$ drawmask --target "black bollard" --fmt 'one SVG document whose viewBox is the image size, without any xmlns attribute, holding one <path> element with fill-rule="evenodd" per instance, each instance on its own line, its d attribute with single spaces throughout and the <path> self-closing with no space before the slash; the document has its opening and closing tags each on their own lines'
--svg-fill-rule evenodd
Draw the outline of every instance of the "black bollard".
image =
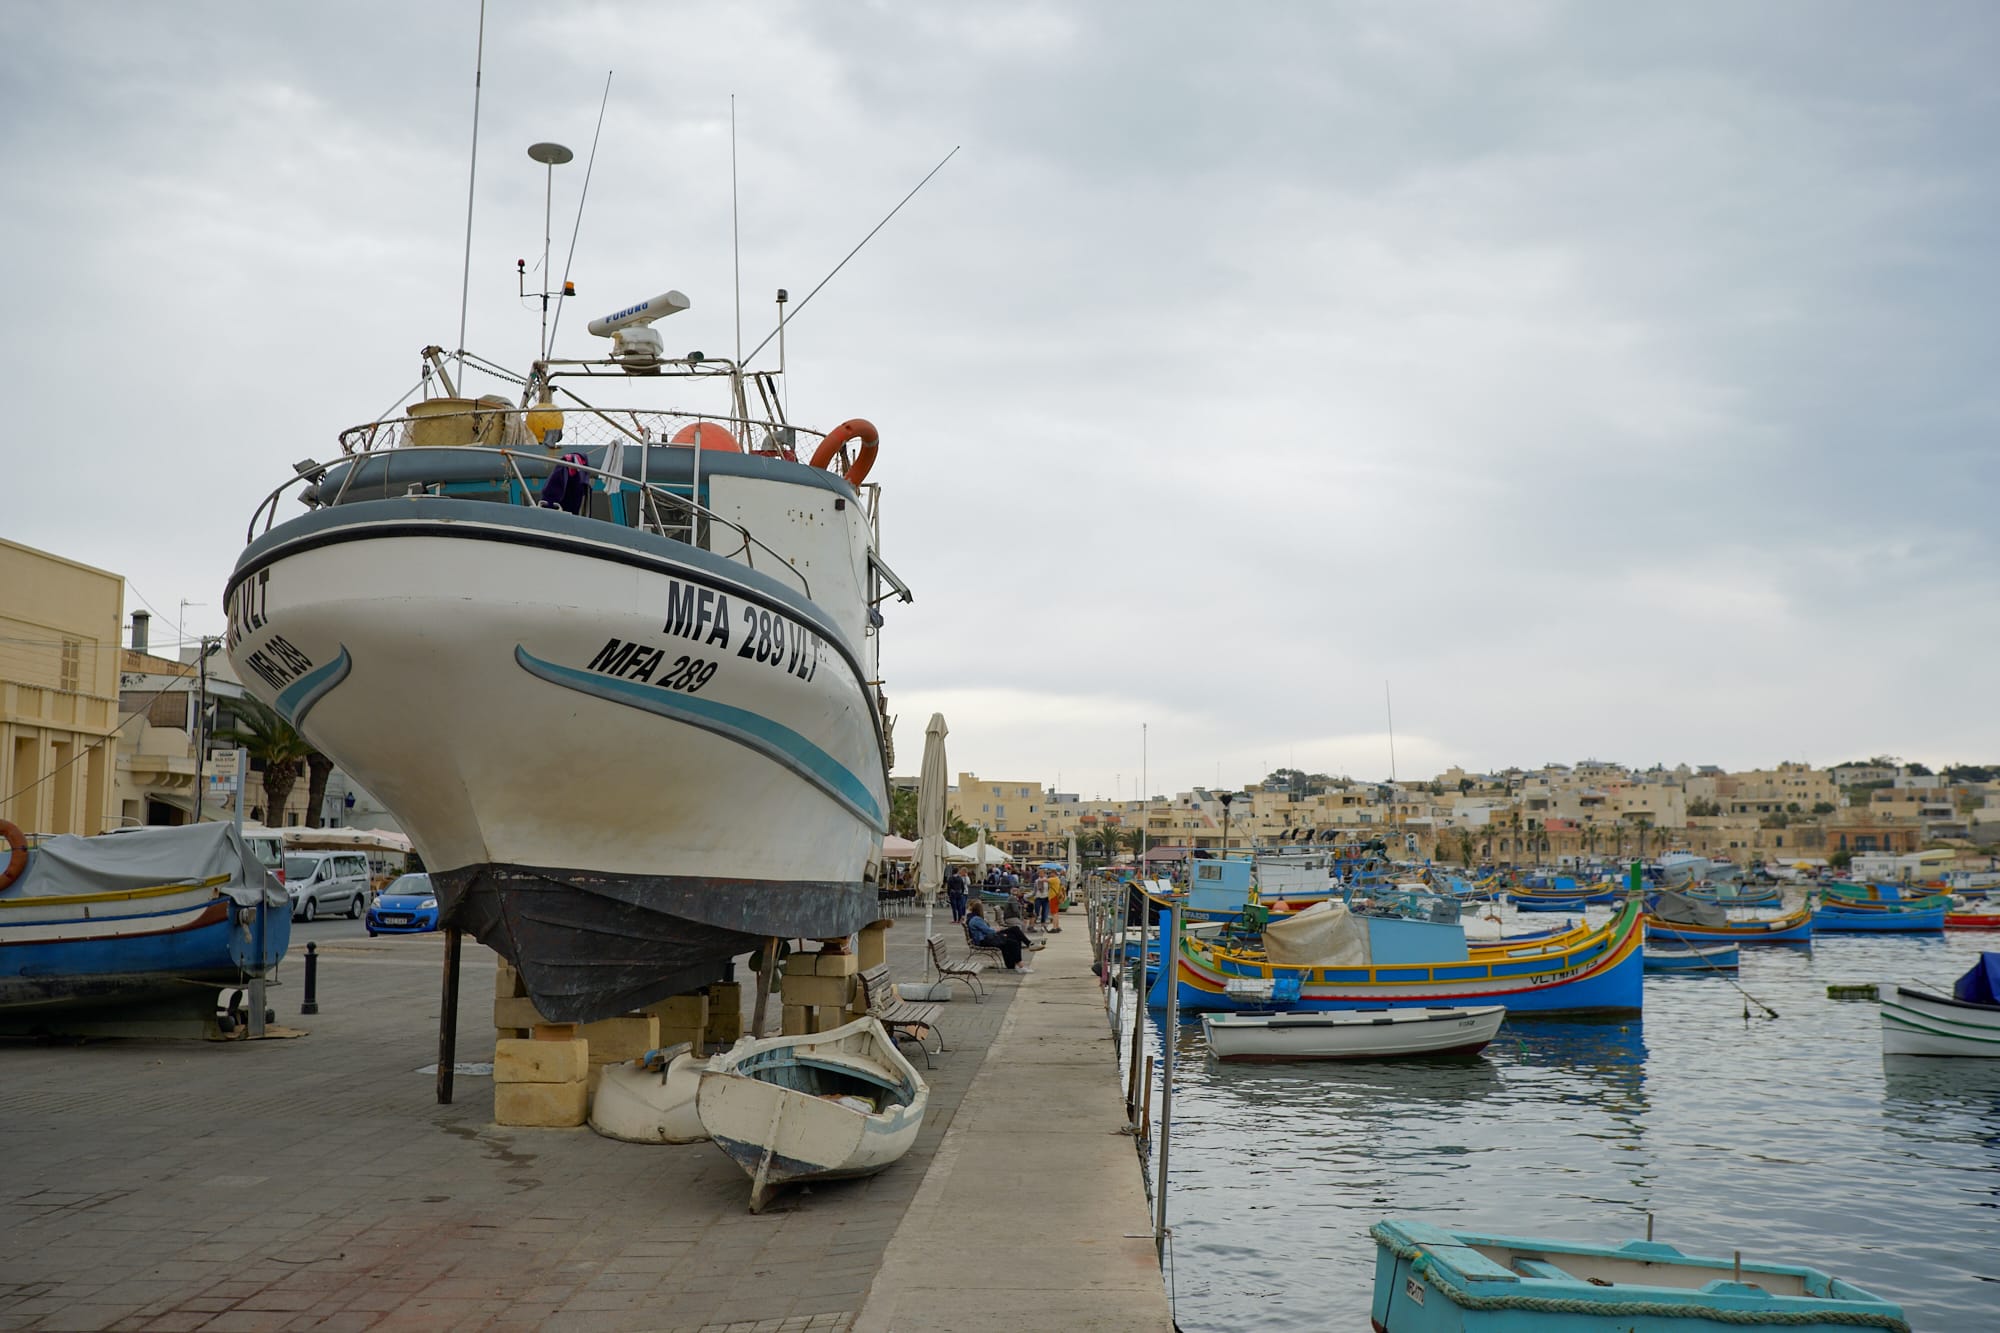
<svg viewBox="0 0 2000 1333">
<path fill-rule="evenodd" d="M 312 1015 L 319 1011 L 316 997 L 317 975 L 317 942 L 308 942 L 306 950 L 304 984 L 304 993 L 300 1011 L 302 1015 Z"/>
</svg>

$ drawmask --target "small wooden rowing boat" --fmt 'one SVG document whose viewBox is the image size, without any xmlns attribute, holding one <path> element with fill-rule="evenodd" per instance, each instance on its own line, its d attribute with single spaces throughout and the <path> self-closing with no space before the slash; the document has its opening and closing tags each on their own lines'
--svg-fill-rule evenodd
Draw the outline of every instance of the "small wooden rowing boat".
<svg viewBox="0 0 2000 1333">
<path fill-rule="evenodd" d="M 1417 1221 L 1386 1220 L 1370 1228 L 1378 1247 L 1371 1320 L 1377 1333 L 1614 1333 L 1715 1333 L 1752 1327 L 1782 1327 L 1794 1333 L 1866 1329 L 1910 1333 L 1901 1307 L 1807 1266 L 1687 1256 L 1671 1245 L 1639 1240 L 1607 1245 L 1451 1230 Z"/>
<path fill-rule="evenodd" d="M 702 1067 L 695 1103 L 701 1124 L 713 1141 L 752 1177 L 751 1212 L 760 1212 L 780 1186 L 876 1174 L 904 1156 L 917 1138 L 928 1101 L 928 1086 L 878 1022 L 870 1016 L 820 1034 L 743 1040 Z"/>
<path fill-rule="evenodd" d="M 1643 971 L 1648 972 L 1687 972 L 1700 973 L 1725 970 L 1736 970 L 1739 964 L 1739 951 L 1734 943 L 1687 943 L 1658 939 L 1650 933 L 1643 947 Z"/>
<path fill-rule="evenodd" d="M 1272 1062 L 1379 1059 L 1418 1055 L 1471 1055 L 1492 1041 L 1507 1013 L 1504 1005 L 1467 1007 L 1369 1008 L 1342 1011 L 1204 1014 L 1202 1022 L 1211 1053 L 1220 1060 Z"/>
<path fill-rule="evenodd" d="M 1987 952 L 1956 982 L 1951 996 L 1897 986 L 1881 998 L 1884 1055 L 1956 1056 L 2000 1059 L 2000 953 Z"/>
</svg>

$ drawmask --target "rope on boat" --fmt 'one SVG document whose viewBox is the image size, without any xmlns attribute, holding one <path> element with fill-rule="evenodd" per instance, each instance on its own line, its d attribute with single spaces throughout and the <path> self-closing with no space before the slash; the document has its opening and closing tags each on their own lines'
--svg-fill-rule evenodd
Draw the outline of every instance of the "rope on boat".
<svg viewBox="0 0 2000 1333">
<path fill-rule="evenodd" d="M 1719 1323 L 1752 1326 L 1805 1326 L 1826 1324 L 1889 1330 L 1893 1333 L 1912 1333 L 1911 1325 L 1899 1316 L 1869 1311 L 1818 1310 L 1814 1311 L 1727 1310 L 1641 1300 L 1607 1301 L 1525 1295 L 1479 1295 L 1458 1284 L 1418 1245 L 1398 1242 L 1375 1232 L 1376 1241 L 1398 1257 L 1412 1261 L 1412 1273 L 1427 1280 L 1456 1304 L 1466 1309 L 1579 1314 L 1608 1318 L 1648 1317 L 1704 1319 Z"/>
<path fill-rule="evenodd" d="M 1780 1017 L 1776 1011 L 1753 996 L 1738 983 L 1735 978 L 1728 975 L 1728 971 L 1702 958 L 1702 965 L 1727 982 L 1743 996 L 1746 1002 L 1745 1018 L 1749 1018 L 1748 1005 L 1753 1003 L 1763 1010 L 1767 1018 L 1774 1019 Z M 1676 939 L 1692 947 L 1698 942 L 1669 927 L 1662 927 Z"/>
</svg>

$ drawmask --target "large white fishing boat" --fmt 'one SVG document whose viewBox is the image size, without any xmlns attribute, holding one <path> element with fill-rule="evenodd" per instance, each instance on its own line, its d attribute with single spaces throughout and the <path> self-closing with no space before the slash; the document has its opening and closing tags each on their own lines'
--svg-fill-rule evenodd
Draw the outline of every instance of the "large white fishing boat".
<svg viewBox="0 0 2000 1333">
<path fill-rule="evenodd" d="M 401 415 L 343 431 L 335 462 L 307 461 L 261 505 L 226 591 L 229 656 L 244 684 L 394 811 L 430 870 L 446 919 L 514 961 L 541 1013 L 556 1021 L 586 1021 L 706 984 L 763 937 L 842 937 L 876 915 L 872 870 L 887 823 L 887 725 L 876 660 L 881 602 L 909 591 L 880 559 L 875 427 L 855 418 L 822 435 L 787 421 L 775 371 L 747 371 L 721 357 L 666 357 L 652 322 L 690 306 L 672 291 L 590 323 L 612 346 L 594 359 L 537 359 L 523 376 L 461 354 L 457 362 L 513 381 L 517 395 L 464 398 L 440 349 L 424 349 L 426 395 Z M 718 400 L 644 407 L 605 405 L 641 384 Z M 278 521 L 286 495 L 304 500 L 306 513 Z"/>
</svg>

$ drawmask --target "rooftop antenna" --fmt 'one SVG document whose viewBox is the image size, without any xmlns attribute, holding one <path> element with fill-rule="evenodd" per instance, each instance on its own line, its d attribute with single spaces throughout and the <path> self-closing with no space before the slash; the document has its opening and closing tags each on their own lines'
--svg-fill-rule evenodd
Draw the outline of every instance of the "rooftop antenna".
<svg viewBox="0 0 2000 1333">
<path fill-rule="evenodd" d="M 471 155 L 468 184 L 468 205 L 464 265 L 462 273 L 461 310 L 457 355 L 460 365 L 460 381 L 466 377 L 464 371 L 467 312 L 469 293 L 469 271 L 471 248 L 480 100 L 483 69 L 483 31 L 485 8 L 485 0 L 481 0 L 475 63 L 475 93 Z"/>
<path fill-rule="evenodd" d="M 586 167 L 586 177 L 580 194 L 576 218 L 562 282 L 557 295 L 556 319 L 548 337 L 552 343 L 555 332 L 559 327 L 563 298 L 572 293 L 570 273 L 591 177 L 609 93 L 613 71 L 607 71 L 607 77 L 591 148 Z"/>
<path fill-rule="evenodd" d="M 879 222 L 797 305 L 797 309 L 790 313 L 794 319 L 822 288 L 894 217 L 925 184 L 940 171 L 960 149 L 956 146 Z M 778 330 L 774 330 L 748 354 L 748 358 L 739 358 L 739 364 L 753 358 L 777 336 Z"/>
<path fill-rule="evenodd" d="M 544 255 L 542 265 L 543 289 L 540 294 L 542 310 L 540 352 L 537 360 L 546 361 L 548 354 L 549 316 L 548 264 L 551 246 L 552 180 L 554 166 L 568 163 L 573 160 L 573 153 L 566 146 L 551 142 L 538 142 L 530 146 L 527 151 L 531 159 L 544 165 L 546 170 Z"/>
</svg>

